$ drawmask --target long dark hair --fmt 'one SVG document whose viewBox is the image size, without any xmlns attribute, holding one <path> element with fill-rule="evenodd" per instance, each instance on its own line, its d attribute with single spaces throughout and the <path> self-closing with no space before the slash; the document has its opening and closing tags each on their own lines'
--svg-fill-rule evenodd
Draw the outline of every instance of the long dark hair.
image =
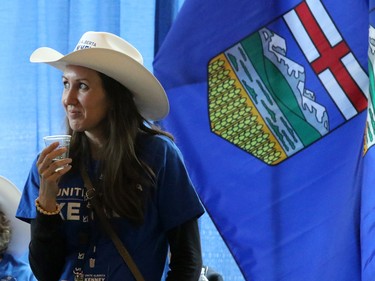
<svg viewBox="0 0 375 281">
<path fill-rule="evenodd" d="M 154 188 L 156 180 L 155 174 L 147 163 L 143 162 L 139 157 L 139 146 L 137 142 L 138 136 L 142 134 L 156 135 L 158 134 L 167 136 L 173 140 L 173 136 L 154 124 L 147 121 L 140 115 L 134 102 L 132 93 L 124 86 L 115 80 L 99 72 L 104 90 L 109 100 L 111 107 L 104 122 L 103 126 L 105 142 L 99 154 L 100 159 L 103 183 L 102 202 L 105 209 L 108 214 L 116 214 L 122 217 L 126 217 L 133 222 L 139 224 L 143 222 L 146 208 L 145 209 L 147 199 Z M 76 132 L 72 130 L 67 122 L 68 133 L 72 135 L 70 154 L 76 171 L 85 160 L 90 153 L 88 140 L 84 132 Z"/>
</svg>

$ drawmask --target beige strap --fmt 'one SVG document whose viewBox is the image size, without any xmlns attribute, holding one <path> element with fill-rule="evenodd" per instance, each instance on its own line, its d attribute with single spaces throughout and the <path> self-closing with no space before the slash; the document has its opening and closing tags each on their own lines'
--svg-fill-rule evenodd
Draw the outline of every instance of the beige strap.
<svg viewBox="0 0 375 281">
<path fill-rule="evenodd" d="M 84 166 L 81 170 L 81 174 L 83 178 L 86 189 L 86 193 L 87 197 L 94 209 L 96 214 L 98 217 L 104 229 L 111 238 L 120 255 L 121 255 L 125 263 L 128 267 L 137 281 L 145 281 L 142 275 L 134 261 L 120 239 L 111 226 L 106 215 L 105 214 L 103 209 L 100 205 L 96 196 L 95 190 Z"/>
</svg>

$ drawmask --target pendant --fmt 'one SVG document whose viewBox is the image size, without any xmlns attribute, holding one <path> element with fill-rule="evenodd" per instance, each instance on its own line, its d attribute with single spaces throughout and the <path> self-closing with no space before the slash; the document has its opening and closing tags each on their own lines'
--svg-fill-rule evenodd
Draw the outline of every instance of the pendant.
<svg viewBox="0 0 375 281">
<path fill-rule="evenodd" d="M 89 260 L 89 264 L 90 268 L 94 268 L 95 266 L 95 259 L 94 258 L 90 258 Z"/>
</svg>

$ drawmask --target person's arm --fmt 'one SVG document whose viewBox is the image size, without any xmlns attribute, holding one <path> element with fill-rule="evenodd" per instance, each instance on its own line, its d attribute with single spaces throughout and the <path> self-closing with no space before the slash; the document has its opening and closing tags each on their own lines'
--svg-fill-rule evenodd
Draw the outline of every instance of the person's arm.
<svg viewBox="0 0 375 281">
<path fill-rule="evenodd" d="M 192 220 L 188 221 L 181 225 L 172 229 L 168 233 L 168 240 L 169 242 L 171 255 L 169 264 L 170 270 L 167 275 L 166 281 L 198 281 L 202 267 L 202 262 L 200 238 L 197 218 Z"/>
<path fill-rule="evenodd" d="M 29 247 L 29 261 L 32 271 L 39 281 L 52 281 L 59 280 L 64 266 L 66 253 L 65 244 L 62 228 L 62 219 L 59 214 L 59 208 L 56 200 L 59 189 L 58 183 L 60 178 L 68 172 L 71 168 L 72 158 L 67 158 L 57 161 L 52 160 L 67 151 L 67 147 L 58 148 L 58 141 L 46 147 L 40 154 L 36 162 L 37 169 L 34 174 L 36 182 L 33 184 L 38 185 L 38 196 L 35 202 L 37 211 L 36 218 L 31 221 L 31 241 Z"/>
<path fill-rule="evenodd" d="M 65 261 L 65 243 L 63 238 L 61 235 L 61 228 L 62 220 L 60 215 L 45 215 L 37 212 L 37 218 L 31 221 L 31 241 L 29 247 L 29 260 L 30 266 L 34 274 L 39 281 L 52 281 L 59 280 Z"/>
</svg>

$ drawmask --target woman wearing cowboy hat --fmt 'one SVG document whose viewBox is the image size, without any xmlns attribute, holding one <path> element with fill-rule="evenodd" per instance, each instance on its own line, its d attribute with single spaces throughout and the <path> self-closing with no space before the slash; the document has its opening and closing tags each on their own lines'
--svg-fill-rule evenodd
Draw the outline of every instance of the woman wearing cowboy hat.
<svg viewBox="0 0 375 281">
<path fill-rule="evenodd" d="M 83 35 L 74 51 L 65 56 L 50 48 L 39 48 L 31 56 L 30 61 L 46 63 L 63 71 L 62 80 L 63 86 L 62 103 L 66 111 L 67 131 L 71 135 L 70 158 L 54 161 L 55 157 L 64 153 L 66 148 L 57 148 L 57 143 L 48 146 L 37 157 L 29 175 L 17 213 L 18 218 L 31 222 L 30 264 L 38 280 L 161 280 L 166 262 L 169 266 L 167 280 L 198 280 L 202 264 L 199 233 L 197 221 L 204 211 L 191 183 L 180 153 L 171 136 L 149 122 L 160 120 L 168 114 L 169 104 L 163 88 L 158 81 L 143 65 L 142 57 L 136 49 L 120 37 L 105 32 L 88 32 Z M 104 227 L 98 209 L 104 210 L 104 216 L 131 257 L 131 261 L 125 262 Z M 85 189 L 89 186 L 94 186 L 94 197 Z M 131 263 L 136 265 L 135 271 Z"/>
</svg>

